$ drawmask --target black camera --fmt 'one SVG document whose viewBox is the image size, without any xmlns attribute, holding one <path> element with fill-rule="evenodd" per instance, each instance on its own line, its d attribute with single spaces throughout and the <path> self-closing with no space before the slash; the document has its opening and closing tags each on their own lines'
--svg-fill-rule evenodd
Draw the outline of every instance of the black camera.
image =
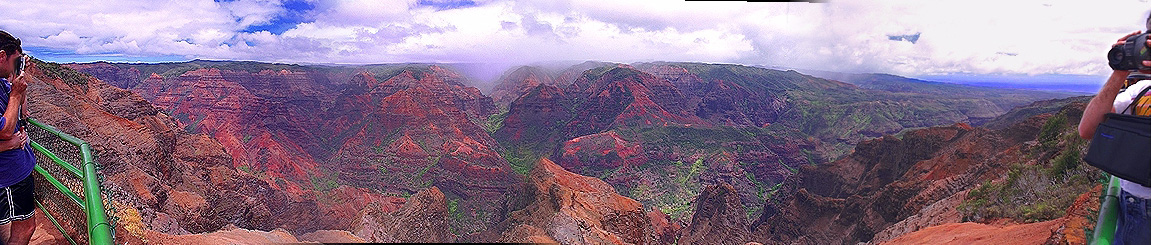
<svg viewBox="0 0 1151 245">
<path fill-rule="evenodd" d="M 1147 47 L 1146 42 L 1148 37 L 1148 33 L 1143 33 L 1127 38 L 1122 45 L 1114 46 L 1108 53 L 1109 66 L 1114 70 L 1147 70 L 1151 68 L 1143 65 L 1142 61 L 1147 60 L 1151 60 L 1151 50 Z"/>
<path fill-rule="evenodd" d="M 23 71 L 26 65 L 27 56 L 23 56 L 18 59 L 17 60 L 14 68 L 13 77 L 18 77 Z"/>
</svg>

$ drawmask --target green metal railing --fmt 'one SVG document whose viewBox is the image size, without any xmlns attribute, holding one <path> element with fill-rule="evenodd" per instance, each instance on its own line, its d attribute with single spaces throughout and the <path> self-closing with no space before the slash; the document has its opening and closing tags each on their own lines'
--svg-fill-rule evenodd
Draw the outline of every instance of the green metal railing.
<svg viewBox="0 0 1151 245">
<path fill-rule="evenodd" d="M 51 126 L 32 119 L 27 119 L 30 125 L 24 129 L 28 132 L 31 146 L 37 154 L 37 164 L 34 170 L 40 175 L 35 178 L 38 196 L 37 205 L 70 243 L 107 244 L 114 244 L 114 229 L 109 221 L 101 195 L 101 185 L 94 154 L 88 143 Z M 51 204 L 45 206 L 41 201 Z M 80 220 L 86 220 L 85 226 Z"/>
<path fill-rule="evenodd" d="M 1119 202 L 1118 198 L 1120 191 L 1119 178 L 1110 175 L 1109 180 L 1102 198 L 1097 223 L 1093 231 L 1093 235 L 1089 244 L 1098 245 L 1110 245 L 1114 240 L 1114 235 L 1116 228 L 1116 222 L 1119 209 Z"/>
</svg>

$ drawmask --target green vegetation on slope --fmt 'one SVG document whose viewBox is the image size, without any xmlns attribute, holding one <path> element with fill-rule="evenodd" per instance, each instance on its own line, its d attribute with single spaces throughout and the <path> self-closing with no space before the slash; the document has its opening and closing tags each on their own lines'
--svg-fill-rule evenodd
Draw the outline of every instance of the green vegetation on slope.
<svg viewBox="0 0 1151 245">
<path fill-rule="evenodd" d="M 504 120 L 506 119 L 508 111 L 504 109 L 499 112 L 499 113 L 491 115 L 487 119 L 482 125 L 486 131 L 490 134 L 492 134 L 503 126 Z"/>
<path fill-rule="evenodd" d="M 1093 96 L 1079 96 L 1060 99 L 1056 99 L 1037 101 L 1031 104 L 1013 108 L 1004 114 L 987 122 L 982 126 L 992 129 L 1002 129 L 1019 122 L 1029 117 L 1045 113 L 1052 113 L 1057 112 L 1066 105 L 1073 103 L 1088 103 Z"/>
<path fill-rule="evenodd" d="M 929 82 L 895 76 L 868 74 L 870 88 L 806 75 L 793 71 L 782 71 L 741 65 L 663 62 L 653 62 L 636 66 L 667 65 L 683 68 L 705 81 L 723 81 L 736 84 L 754 94 L 764 94 L 785 100 L 787 105 L 771 124 L 798 129 L 803 133 L 814 136 L 825 142 L 824 149 L 832 160 L 849 153 L 855 144 L 861 141 L 910 128 L 946 125 L 961 122 L 978 125 L 1005 112 L 1005 109 L 1042 99 L 1055 98 L 1070 94 L 1030 91 L 997 89 Z M 762 110 L 762 108 L 743 108 L 737 110 Z"/>
<path fill-rule="evenodd" d="M 1022 222 L 1034 222 L 1054 219 L 1064 216 L 1065 208 L 1071 205 L 1079 193 L 1083 193 L 1098 185 L 1104 175 L 1101 171 L 1082 162 L 1081 157 L 1087 147 L 1087 141 L 1078 137 L 1076 124 L 1068 123 L 1067 112 L 1060 112 L 1048 119 L 1039 133 L 1040 144 L 1025 149 L 1029 156 L 1040 161 L 1037 165 L 1016 164 L 1012 165 L 1006 176 L 998 181 L 987 181 L 969 192 L 966 199 L 958 208 L 966 221 L 978 221 L 999 218 L 1008 218 Z"/>
<path fill-rule="evenodd" d="M 540 154 L 525 148 L 511 148 L 501 152 L 500 155 L 504 157 L 504 159 L 508 161 L 514 171 L 518 174 L 525 176 L 527 176 L 537 163 L 543 156 Z"/>
<path fill-rule="evenodd" d="M 36 67 L 42 71 L 48 76 L 63 80 L 66 83 L 73 86 L 80 85 L 87 85 L 90 76 L 86 74 L 62 66 L 56 63 L 46 62 L 33 58 L 31 62 L 35 63 Z"/>
</svg>

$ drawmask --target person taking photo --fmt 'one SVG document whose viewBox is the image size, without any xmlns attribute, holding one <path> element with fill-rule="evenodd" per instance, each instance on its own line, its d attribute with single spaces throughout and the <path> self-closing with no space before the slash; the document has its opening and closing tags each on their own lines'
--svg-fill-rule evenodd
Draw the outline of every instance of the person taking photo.
<svg viewBox="0 0 1151 245">
<path fill-rule="evenodd" d="M 1098 93 L 1089 103 L 1085 109 L 1078 128 L 1080 136 L 1085 139 L 1091 139 L 1095 136 L 1098 126 L 1105 121 L 1105 114 L 1110 113 L 1125 113 L 1140 116 L 1151 116 L 1151 94 L 1145 96 L 1139 101 L 1132 101 L 1151 84 L 1151 80 L 1132 81 L 1128 77 L 1132 74 L 1132 70 L 1115 69 Z M 1151 188 L 1126 179 L 1120 178 L 1119 210 L 1114 237 L 1114 244 L 1151 244 Z M 1140 30 L 1124 36 L 1112 48 L 1124 45 L 1130 38 L 1141 34 Z M 1142 60 L 1142 66 L 1151 69 L 1151 61 Z M 1144 74 L 1151 74 L 1151 70 L 1139 68 L 1138 72 Z M 1147 20 L 1147 28 L 1151 31 L 1151 15 Z M 1143 45 L 1151 47 L 1151 40 L 1147 40 Z M 1146 159 L 1145 164 L 1151 164 L 1151 159 Z M 1133 110 L 1126 109 L 1134 103 Z"/>
<path fill-rule="evenodd" d="M 21 125 L 29 77 L 21 73 L 26 61 L 19 40 L 7 32 L 0 30 L 0 108 L 2 115 L 0 120 L 0 152 L 0 242 L 19 245 L 28 244 L 35 230 L 36 222 L 33 216 L 35 212 L 35 187 L 31 173 L 35 165 L 33 151 L 27 143 L 27 137 Z"/>
</svg>

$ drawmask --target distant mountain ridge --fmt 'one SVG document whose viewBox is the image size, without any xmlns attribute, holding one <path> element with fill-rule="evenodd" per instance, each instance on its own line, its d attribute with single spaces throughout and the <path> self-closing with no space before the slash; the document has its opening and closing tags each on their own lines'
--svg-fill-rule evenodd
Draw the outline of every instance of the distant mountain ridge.
<svg viewBox="0 0 1151 245">
<path fill-rule="evenodd" d="M 954 74 L 920 75 L 912 77 L 904 77 L 895 75 L 879 73 L 860 73 L 840 72 L 812 69 L 794 69 L 803 73 L 852 83 L 856 80 L 872 75 L 894 76 L 903 79 L 908 79 L 922 82 L 992 89 L 1018 90 L 1063 93 L 1073 96 L 1095 94 L 1108 77 L 1100 75 L 1046 74 L 1029 75 L 1025 74 L 976 74 L 964 73 Z M 757 66 L 772 69 L 793 69 L 784 67 L 773 67 Z"/>
<path fill-rule="evenodd" d="M 880 90 L 901 93 L 910 93 L 946 96 L 953 98 L 961 98 L 984 99 L 996 105 L 1000 109 L 995 113 L 999 114 L 1016 107 L 1026 105 L 1033 101 L 1040 100 L 1053 99 L 1084 95 L 1080 93 L 1061 91 L 1052 91 L 989 87 L 921 80 L 888 74 L 859 74 L 818 71 L 805 71 L 805 73 L 858 85 L 862 88 Z M 974 121 L 972 125 L 981 125 L 984 121 Z"/>
<path fill-rule="evenodd" d="M 1038 74 L 1034 75 L 1018 74 L 1007 75 L 993 74 L 947 74 L 943 75 L 928 75 L 916 76 L 921 79 L 951 83 L 987 87 L 1015 89 L 1050 91 L 1077 93 L 1081 95 L 1093 94 L 1099 91 L 1103 84 L 1107 79 L 1107 75 L 1081 75 L 1059 74 Z"/>
</svg>

